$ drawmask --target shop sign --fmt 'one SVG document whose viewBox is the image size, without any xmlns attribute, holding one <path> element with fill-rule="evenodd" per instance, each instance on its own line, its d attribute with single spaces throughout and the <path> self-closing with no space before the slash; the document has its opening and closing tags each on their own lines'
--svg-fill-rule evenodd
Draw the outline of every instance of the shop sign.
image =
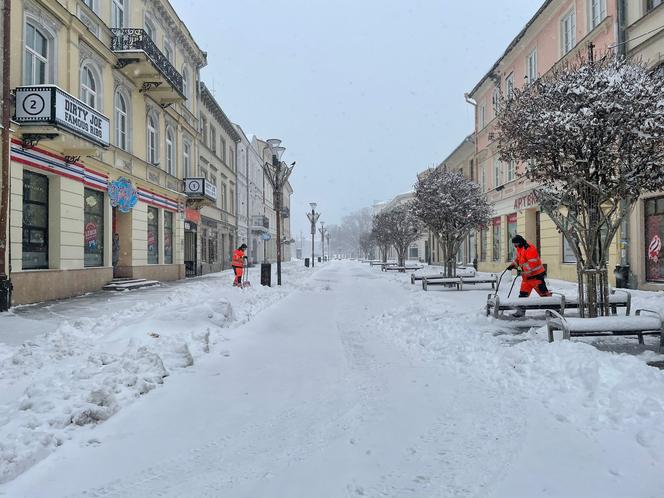
<svg viewBox="0 0 664 498">
<path fill-rule="evenodd" d="M 507 223 L 510 224 L 516 224 L 517 222 L 517 215 L 516 213 L 512 213 L 512 214 L 507 215 Z"/>
<path fill-rule="evenodd" d="M 492 225 L 495 226 L 500 226 L 501 224 L 501 217 L 496 217 L 492 219 Z"/>
<path fill-rule="evenodd" d="M 513 209 L 520 210 L 531 207 L 537 204 L 537 200 L 534 192 L 532 192 L 527 195 L 515 199 Z"/>
<path fill-rule="evenodd" d="M 84 231 L 84 235 L 85 245 L 92 249 L 96 249 L 97 245 L 97 225 L 94 223 L 89 223 L 85 225 Z"/>
<path fill-rule="evenodd" d="M 217 198 L 217 191 L 216 186 L 203 177 L 189 177 L 184 179 L 185 193 L 189 197 L 195 199 L 206 198 L 215 202 Z"/>
<path fill-rule="evenodd" d="M 265 233 L 260 236 L 261 240 L 266 241 L 271 240 L 271 234 L 267 233 Z"/>
<path fill-rule="evenodd" d="M 121 212 L 126 213 L 130 211 L 136 204 L 138 200 L 138 193 L 136 189 L 132 184 L 130 180 L 124 177 L 121 177 L 116 180 L 109 182 L 108 189 L 109 198 L 110 198 L 112 207 L 117 207 Z"/>
<path fill-rule="evenodd" d="M 656 263 L 658 262 L 662 247 L 662 242 L 660 237 L 657 234 L 652 237 L 648 249 L 648 258 L 652 261 Z"/>
<path fill-rule="evenodd" d="M 185 208 L 185 220 L 193 222 L 197 224 L 200 224 L 201 220 L 201 214 L 199 210 L 197 210 L 189 208 Z"/>
<path fill-rule="evenodd" d="M 41 86 L 21 87 L 16 88 L 16 111 L 15 120 L 20 123 L 39 124 L 51 124 L 67 130 L 81 137 L 104 147 L 109 146 L 110 132 L 110 120 L 88 105 L 53 85 L 39 85 Z"/>
</svg>

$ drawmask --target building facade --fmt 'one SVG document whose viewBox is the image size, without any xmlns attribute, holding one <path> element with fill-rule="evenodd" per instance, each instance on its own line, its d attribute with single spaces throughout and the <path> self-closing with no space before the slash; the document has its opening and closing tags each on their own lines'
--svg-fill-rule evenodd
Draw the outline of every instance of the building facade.
<svg viewBox="0 0 664 498">
<path fill-rule="evenodd" d="M 628 223 L 624 228 L 620 243 L 621 259 L 628 262 L 632 273 L 631 286 L 646 290 L 664 290 L 664 258 L 661 252 L 661 242 L 664 238 L 664 191 L 643 196 L 637 203 Z M 641 59 L 656 70 L 662 71 L 664 63 L 664 0 L 626 0 L 625 31 L 625 39 L 621 40 L 627 56 Z"/>
<path fill-rule="evenodd" d="M 194 276 L 219 271 L 229 268 L 232 251 L 236 248 L 237 236 L 237 145 L 240 141 L 240 135 L 205 84 L 201 81 L 198 93 L 199 127 L 198 162 L 194 179 L 204 186 L 205 190 L 202 202 L 200 194 L 192 196 L 188 203 L 190 208 L 187 212 L 187 232 L 195 232 L 195 252 L 189 244 L 187 248 L 185 258 L 187 269 L 195 268 Z"/>
<path fill-rule="evenodd" d="M 170 280 L 184 277 L 184 213 L 186 198 L 181 181 L 197 153 L 198 126 L 196 92 L 200 69 L 206 65 L 206 55 L 196 44 L 189 31 L 166 0 L 39 0 L 20 0 L 12 3 L 12 64 L 11 85 L 16 95 L 15 123 L 11 147 L 11 210 L 10 214 L 11 262 L 15 304 L 65 297 L 98 289 L 115 276 Z"/>
<path fill-rule="evenodd" d="M 511 241 L 512 236 L 518 233 L 534 243 L 539 250 L 550 277 L 571 280 L 576 280 L 576 260 L 566 241 L 549 218 L 541 213 L 533 193 L 534 185 L 523 177 L 524 165 L 500 162 L 495 139 L 495 118 L 499 112 L 500 97 L 504 95 L 508 98 L 513 89 L 523 86 L 545 74 L 557 64 L 574 59 L 580 51 L 586 51 L 590 42 L 598 55 L 614 49 L 619 30 L 617 14 L 617 0 L 547 0 L 507 48 L 503 54 L 469 94 L 469 102 L 475 106 L 475 134 L 477 179 L 494 207 L 495 215 L 486 229 L 479 232 L 477 245 L 480 271 L 502 271 L 515 255 Z M 611 250 L 610 265 L 616 264 L 617 246 Z"/>
</svg>

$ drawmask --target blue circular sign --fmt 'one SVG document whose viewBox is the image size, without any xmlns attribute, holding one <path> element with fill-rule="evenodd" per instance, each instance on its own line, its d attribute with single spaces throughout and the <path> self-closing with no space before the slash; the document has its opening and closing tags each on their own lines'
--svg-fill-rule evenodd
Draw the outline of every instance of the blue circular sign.
<svg viewBox="0 0 664 498">
<path fill-rule="evenodd" d="M 124 177 L 121 177 L 113 181 L 109 182 L 108 191 L 109 197 L 111 201 L 111 205 L 118 208 L 123 213 L 129 212 L 136 204 L 138 200 L 138 192 L 132 184 L 130 180 Z"/>
</svg>

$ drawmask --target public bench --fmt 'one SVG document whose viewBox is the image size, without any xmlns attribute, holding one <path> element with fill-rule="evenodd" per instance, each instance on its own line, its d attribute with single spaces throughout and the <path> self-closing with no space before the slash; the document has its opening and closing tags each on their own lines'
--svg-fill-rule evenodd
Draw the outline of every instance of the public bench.
<svg viewBox="0 0 664 498">
<path fill-rule="evenodd" d="M 494 289 L 498 278 L 494 275 L 489 276 L 476 276 L 466 277 L 462 276 L 437 278 L 439 277 L 429 278 L 422 278 L 422 286 L 423 290 L 427 291 L 429 286 L 434 286 L 438 285 L 452 287 L 456 286 L 458 290 L 463 290 L 463 286 L 466 285 L 491 284 L 492 289 Z"/>
<path fill-rule="evenodd" d="M 388 262 L 372 261 L 371 263 L 370 261 L 370 266 L 382 266 L 380 267 L 387 266 L 394 266 L 398 263 L 394 262 Z"/>
<path fill-rule="evenodd" d="M 553 332 L 560 329 L 563 333 L 563 338 L 568 340 L 572 337 L 599 336 L 616 336 L 637 335 L 639 344 L 644 344 L 643 335 L 660 335 L 659 352 L 664 354 L 664 321 L 659 313 L 651 310 L 639 309 L 634 316 L 609 316 L 589 318 L 568 318 L 553 310 L 547 310 L 547 330 L 549 342 L 553 342 L 554 338 Z"/>
<path fill-rule="evenodd" d="M 419 270 L 423 268 L 422 266 L 402 266 L 390 265 L 386 265 L 381 268 L 382 271 L 397 271 L 401 272 L 410 271 L 415 271 Z"/>
<path fill-rule="evenodd" d="M 420 281 L 427 277 L 428 280 L 432 280 L 446 278 L 450 278 L 445 275 L 441 272 L 436 274 L 420 275 L 411 274 L 411 284 L 415 284 L 416 281 Z M 474 268 L 457 268 L 457 277 L 461 276 L 468 277 L 472 277 L 476 275 Z"/>
</svg>

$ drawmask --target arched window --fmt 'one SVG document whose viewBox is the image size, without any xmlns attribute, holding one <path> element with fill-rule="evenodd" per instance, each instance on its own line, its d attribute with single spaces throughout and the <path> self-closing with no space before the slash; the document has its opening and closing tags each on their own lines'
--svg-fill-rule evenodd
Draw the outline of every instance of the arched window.
<svg viewBox="0 0 664 498">
<path fill-rule="evenodd" d="M 154 24 L 150 19 L 146 17 L 145 20 L 145 31 L 152 41 L 156 42 L 156 29 Z"/>
<path fill-rule="evenodd" d="M 24 80 L 25 85 L 36 85 L 49 83 L 50 74 L 49 59 L 50 54 L 49 39 L 44 31 L 32 23 L 26 22 L 25 43 Z"/>
<path fill-rule="evenodd" d="M 127 100 L 121 91 L 117 89 L 115 97 L 115 114 L 116 136 L 116 145 L 123 150 L 128 151 L 128 107 Z"/>
<path fill-rule="evenodd" d="M 126 0 L 113 0 L 112 7 L 112 26 L 116 28 L 123 28 L 125 25 L 125 14 Z"/>
<path fill-rule="evenodd" d="M 153 114 L 148 114 L 147 123 L 147 159 L 149 163 L 154 164 L 158 164 L 158 121 Z"/>
<path fill-rule="evenodd" d="M 168 127 L 166 131 L 166 170 L 168 174 L 175 175 L 175 147 L 174 134 L 172 128 Z"/>
<path fill-rule="evenodd" d="M 100 100 L 98 94 L 99 90 L 99 86 L 95 72 L 89 65 L 84 65 L 81 70 L 81 84 L 80 97 L 83 102 L 96 109 L 98 106 Z"/>
</svg>

